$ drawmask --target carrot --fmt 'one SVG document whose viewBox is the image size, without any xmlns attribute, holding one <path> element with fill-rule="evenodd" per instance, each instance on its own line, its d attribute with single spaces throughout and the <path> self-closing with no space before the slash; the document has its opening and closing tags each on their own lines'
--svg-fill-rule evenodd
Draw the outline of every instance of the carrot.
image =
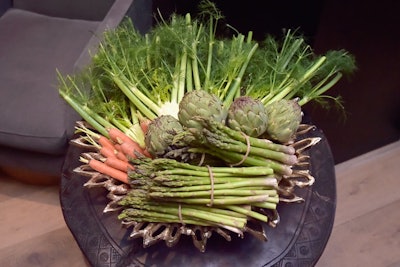
<svg viewBox="0 0 400 267">
<path fill-rule="evenodd" d="M 121 150 L 125 155 L 130 156 L 134 155 L 134 151 L 136 151 L 142 154 L 143 154 L 143 150 L 137 142 L 136 142 L 120 130 L 116 128 L 110 128 L 108 131 L 110 138 L 115 142 L 121 146 Z"/>
<path fill-rule="evenodd" d="M 129 157 L 133 158 L 137 158 L 137 156 L 135 152 L 137 152 L 141 154 L 144 154 L 144 152 L 142 148 L 135 142 L 131 141 L 133 142 L 125 142 L 120 145 L 121 150 L 128 158 L 129 160 Z"/>
<path fill-rule="evenodd" d="M 117 158 L 105 158 L 104 161 L 105 164 L 111 167 L 124 172 L 128 172 L 128 171 L 133 169 L 133 166 L 127 162 L 119 159 Z"/>
<path fill-rule="evenodd" d="M 127 158 L 131 157 L 132 158 L 137 158 L 137 155 L 134 153 L 137 152 L 148 157 L 152 156 L 146 151 L 136 142 L 120 130 L 116 128 L 109 128 L 108 131 L 110 137 L 110 139 L 117 143 L 113 146 L 118 147 L 117 150 L 123 153 Z"/>
<path fill-rule="evenodd" d="M 149 158 L 152 158 L 152 156 L 148 150 L 146 148 L 143 152 L 143 156 L 144 155 Z"/>
<path fill-rule="evenodd" d="M 143 132 L 146 134 L 148 130 L 148 127 L 151 122 L 151 120 L 146 119 L 142 119 L 144 120 L 140 121 L 140 126 Z"/>
<path fill-rule="evenodd" d="M 109 166 L 106 164 L 98 160 L 94 159 L 89 159 L 88 164 L 92 169 L 101 173 L 107 175 L 124 183 L 129 183 L 128 177 L 127 173 Z"/>
<path fill-rule="evenodd" d="M 121 160 L 124 161 L 128 162 L 128 158 L 127 157 L 124 153 L 121 148 L 121 145 L 119 144 L 115 144 L 114 146 L 116 150 L 116 157 Z"/>
<path fill-rule="evenodd" d="M 108 133 L 112 141 L 113 141 L 116 143 L 121 144 L 125 142 L 134 142 L 132 139 L 123 132 L 117 128 L 109 128 L 108 131 Z"/>
<path fill-rule="evenodd" d="M 102 156 L 103 154 L 103 156 L 108 158 L 109 157 L 116 157 L 115 148 L 104 147 L 100 147 L 99 151 Z"/>
<path fill-rule="evenodd" d="M 114 145 L 112 141 L 106 137 L 101 135 L 99 135 L 97 139 L 97 143 L 98 142 L 100 146 L 105 147 L 107 147 L 111 149 L 114 149 Z"/>
</svg>

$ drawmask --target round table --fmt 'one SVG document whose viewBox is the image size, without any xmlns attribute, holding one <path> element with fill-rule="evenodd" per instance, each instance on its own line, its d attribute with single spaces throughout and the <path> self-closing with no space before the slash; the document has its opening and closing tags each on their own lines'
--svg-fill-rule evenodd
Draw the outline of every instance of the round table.
<svg viewBox="0 0 400 267">
<path fill-rule="evenodd" d="M 296 193 L 306 200 L 301 203 L 282 203 L 278 205 L 278 210 L 281 220 L 276 228 L 265 226 L 268 242 L 261 241 L 253 236 L 245 233 L 244 239 L 232 235 L 232 240 L 228 242 L 216 233 L 208 240 L 206 251 L 202 253 L 193 246 L 191 238 L 183 235 L 177 245 L 171 248 L 167 247 L 163 241 L 147 248 L 143 248 L 141 239 L 129 239 L 130 231 L 123 227 L 118 219 L 116 212 L 102 213 L 109 200 L 105 197 L 108 192 L 102 188 L 86 188 L 82 185 L 89 179 L 73 172 L 73 169 L 80 165 L 78 159 L 83 150 L 75 146 L 70 146 L 63 168 L 61 184 L 60 199 L 64 218 L 77 243 L 90 264 L 95 267 L 104 267 L 181 266 L 201 267 L 212 266 L 241 266 L 271 266 L 275 267 L 314 266 L 322 253 L 328 240 L 333 226 L 336 204 L 336 189 L 334 163 L 331 151 L 327 140 L 322 131 L 316 128 L 308 134 L 313 137 L 321 137 L 321 141 L 309 149 L 311 165 L 311 172 L 315 179 L 315 183 L 309 187 L 297 189 Z"/>
</svg>

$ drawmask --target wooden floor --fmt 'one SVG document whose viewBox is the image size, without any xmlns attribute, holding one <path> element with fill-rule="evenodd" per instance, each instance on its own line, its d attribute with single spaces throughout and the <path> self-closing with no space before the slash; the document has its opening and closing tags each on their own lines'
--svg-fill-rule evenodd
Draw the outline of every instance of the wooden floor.
<svg viewBox="0 0 400 267">
<path fill-rule="evenodd" d="M 336 166 L 338 200 L 336 218 L 333 231 L 324 253 L 317 265 L 318 267 L 355 266 L 396 267 L 400 266 L 400 141 L 394 143 L 345 162 Z M 64 222 L 59 203 L 58 186 L 42 187 L 23 184 L 9 178 L 0 175 L 0 266 L 9 267 L 22 267 L 27 266 L 54 267 L 82 267 L 87 265 L 83 256 Z"/>
</svg>

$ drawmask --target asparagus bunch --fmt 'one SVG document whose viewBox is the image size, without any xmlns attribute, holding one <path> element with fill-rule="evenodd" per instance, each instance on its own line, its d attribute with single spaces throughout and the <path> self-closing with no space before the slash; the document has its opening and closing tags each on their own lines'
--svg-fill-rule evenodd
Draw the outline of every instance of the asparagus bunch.
<svg viewBox="0 0 400 267">
<path fill-rule="evenodd" d="M 272 142 L 266 139 L 262 139 L 248 136 L 238 131 L 234 130 L 219 122 L 214 120 L 201 117 L 193 117 L 203 127 L 195 128 L 190 128 L 177 134 L 172 143 L 178 147 L 189 146 L 188 152 L 201 154 L 204 153 L 221 159 L 226 162 L 231 166 L 261 166 L 271 168 L 276 173 L 282 175 L 289 175 L 292 173 L 291 166 L 297 162 L 297 158 L 294 147 Z"/>
<path fill-rule="evenodd" d="M 198 166 L 180 162 L 172 159 L 161 158 L 155 159 L 139 158 L 131 161 L 135 168 L 129 172 L 129 179 L 133 189 L 118 203 L 125 207 L 119 219 L 130 220 L 142 220 L 148 222 L 185 223 L 206 226 L 220 226 L 238 233 L 242 232 L 249 218 L 268 223 L 268 217 L 255 209 L 256 207 L 275 210 L 279 199 L 277 188 L 278 184 L 277 180 L 273 175 L 273 169 L 266 167 L 220 167 Z"/>
</svg>

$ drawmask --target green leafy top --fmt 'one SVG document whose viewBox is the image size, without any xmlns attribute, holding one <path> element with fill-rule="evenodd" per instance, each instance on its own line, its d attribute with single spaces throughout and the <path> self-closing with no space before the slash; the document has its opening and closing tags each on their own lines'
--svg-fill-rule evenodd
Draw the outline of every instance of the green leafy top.
<svg viewBox="0 0 400 267">
<path fill-rule="evenodd" d="M 65 77 L 60 76 L 60 92 L 63 97 L 67 96 L 77 104 L 85 107 L 112 124 L 120 124 L 127 129 L 132 128 L 142 118 L 153 119 L 161 115 L 177 116 L 178 104 L 185 93 L 194 90 L 206 90 L 218 96 L 227 108 L 238 96 L 245 95 L 258 99 L 265 105 L 280 99 L 289 99 L 298 98 L 300 106 L 314 100 L 324 103 L 324 99 L 334 98 L 325 93 L 340 80 L 342 76 L 355 70 L 354 57 L 344 50 L 329 51 L 324 55 L 316 55 L 308 44 L 296 31 L 288 30 L 284 33 L 282 40 L 268 35 L 263 42 L 257 42 L 252 39 L 252 31 L 245 34 L 236 32 L 231 36 L 217 36 L 218 21 L 223 17 L 214 4 L 208 1 L 202 1 L 200 17 L 194 20 L 189 13 L 185 16 L 174 15 L 168 20 L 161 19 L 156 27 L 143 36 L 135 28 L 129 17 L 118 27 L 105 33 L 97 53 L 93 55 L 92 63 L 81 74 Z M 84 94 L 82 88 L 92 88 Z"/>
</svg>

